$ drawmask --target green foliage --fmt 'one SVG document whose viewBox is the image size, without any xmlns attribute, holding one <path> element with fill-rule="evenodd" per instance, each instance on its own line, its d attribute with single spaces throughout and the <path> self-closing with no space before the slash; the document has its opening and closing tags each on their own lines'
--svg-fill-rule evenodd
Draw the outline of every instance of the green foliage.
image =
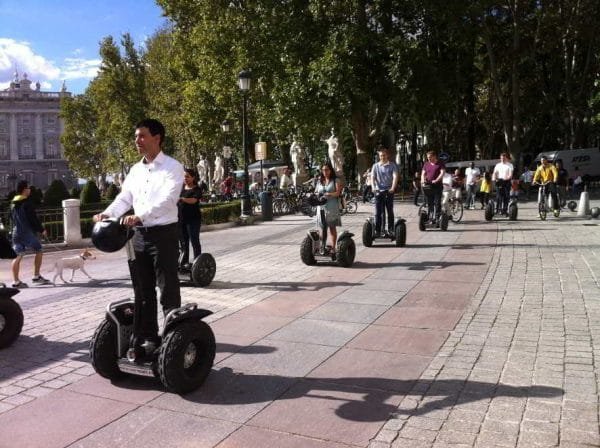
<svg viewBox="0 0 600 448">
<path fill-rule="evenodd" d="M 119 189 L 114 183 L 110 183 L 112 184 L 109 184 L 104 193 L 105 200 L 106 199 L 112 201 L 118 194 L 119 193 Z"/>
<path fill-rule="evenodd" d="M 96 184 L 93 180 L 88 180 L 88 182 L 84 185 L 80 195 L 81 204 L 84 205 L 88 204 L 97 203 L 101 201 L 101 194 Z"/>
<path fill-rule="evenodd" d="M 44 196 L 42 190 L 32 185 L 31 188 L 30 197 L 34 204 L 38 205 L 42 204 L 42 203 Z"/>
<path fill-rule="evenodd" d="M 239 201 L 233 201 L 221 204 L 201 204 L 202 224 L 205 225 L 215 224 L 228 222 L 236 219 L 239 214 L 241 205 Z"/>
<path fill-rule="evenodd" d="M 78 199 L 80 198 L 81 190 L 78 186 L 71 188 L 69 191 L 70 198 Z"/>
<path fill-rule="evenodd" d="M 69 199 L 70 195 L 64 183 L 59 179 L 55 179 L 50 185 L 46 191 L 44 195 L 44 204 L 47 206 L 61 206 L 64 199 Z"/>
</svg>

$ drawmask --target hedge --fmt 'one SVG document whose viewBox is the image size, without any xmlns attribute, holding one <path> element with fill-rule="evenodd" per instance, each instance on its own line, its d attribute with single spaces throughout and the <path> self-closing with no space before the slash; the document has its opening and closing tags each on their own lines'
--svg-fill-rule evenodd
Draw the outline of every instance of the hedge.
<svg viewBox="0 0 600 448">
<path fill-rule="evenodd" d="M 240 212 L 240 201 L 233 201 L 226 203 L 217 203 L 201 204 L 202 224 L 206 225 L 224 223 L 236 220 Z M 62 221 L 43 222 L 48 232 L 48 238 L 52 241 L 60 240 L 64 238 L 64 227 Z M 90 238 L 94 223 L 93 218 L 90 216 L 80 218 L 81 228 L 81 233 L 83 238 Z M 82 215 L 89 214 L 93 211 L 94 214 L 105 208 L 108 203 L 97 203 L 95 204 L 88 204 L 82 207 Z"/>
</svg>

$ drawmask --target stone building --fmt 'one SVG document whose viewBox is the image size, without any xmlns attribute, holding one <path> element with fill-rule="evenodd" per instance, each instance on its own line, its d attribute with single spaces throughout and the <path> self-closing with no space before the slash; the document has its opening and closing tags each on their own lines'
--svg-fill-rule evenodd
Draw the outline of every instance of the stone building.
<svg viewBox="0 0 600 448">
<path fill-rule="evenodd" d="M 0 92 L 0 199 L 5 198 L 7 193 L 14 189 L 19 180 L 24 179 L 44 191 L 55 178 L 63 180 L 68 189 L 77 182 L 68 168 L 60 138 L 63 128 L 63 123 L 59 116 L 61 98 L 70 95 L 64 84 L 60 92 L 42 92 L 38 81 L 32 89 L 32 83 L 24 72 L 21 77 L 16 73 L 8 88 Z"/>
</svg>

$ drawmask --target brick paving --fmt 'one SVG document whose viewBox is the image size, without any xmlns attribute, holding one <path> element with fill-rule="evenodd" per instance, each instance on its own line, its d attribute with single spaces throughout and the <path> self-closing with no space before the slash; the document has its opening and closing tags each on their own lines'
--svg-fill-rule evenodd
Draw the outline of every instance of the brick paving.
<svg viewBox="0 0 600 448">
<path fill-rule="evenodd" d="M 299 260 L 299 242 L 311 224 L 304 216 L 284 217 L 249 227 L 230 228 L 202 234 L 203 249 L 216 255 L 217 276 L 209 288 L 183 287 L 183 298 L 216 312 L 207 319 L 216 334 L 218 345 L 214 369 L 202 389 L 182 397 L 164 392 L 158 380 L 131 377 L 112 384 L 93 373 L 87 351 L 90 336 L 102 318 L 107 302 L 131 295 L 124 253 L 101 254 L 85 268 L 97 279 L 93 283 L 76 275 L 74 284 L 30 288 L 15 296 L 25 311 L 24 332 L 13 346 L 0 352 L 0 447 L 198 446 L 203 447 L 389 447 L 600 446 L 597 359 L 600 354 L 599 221 L 576 218 L 567 212 L 558 220 L 538 221 L 531 203 L 521 204 L 519 221 L 484 222 L 481 211 L 466 211 L 464 221 L 446 231 L 419 232 L 416 225 L 416 207 L 402 202 L 395 209 L 409 221 L 407 248 L 384 247 L 362 248 L 359 229 L 371 210 L 362 205 L 358 214 L 343 217 L 344 227 L 354 231 L 359 253 L 351 270 L 328 266 L 306 267 Z M 42 271 L 46 273 L 60 252 L 46 254 Z M 8 261 L 0 261 L 0 280 L 8 281 Z M 24 280 L 30 279 L 30 259 L 23 262 Z"/>
</svg>

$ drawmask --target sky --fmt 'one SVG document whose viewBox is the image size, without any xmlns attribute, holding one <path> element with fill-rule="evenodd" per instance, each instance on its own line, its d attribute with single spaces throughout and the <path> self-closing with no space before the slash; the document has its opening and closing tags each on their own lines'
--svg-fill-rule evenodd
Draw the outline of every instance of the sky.
<svg viewBox="0 0 600 448">
<path fill-rule="evenodd" d="M 32 82 L 40 82 L 42 91 L 59 91 L 64 79 L 68 91 L 77 94 L 84 92 L 90 80 L 95 77 L 100 63 L 99 42 L 110 34 L 118 43 L 123 33 L 129 32 L 138 47 L 143 46 L 145 40 L 167 22 L 162 15 L 162 9 L 152 0 L 0 0 L 0 91 L 6 89 L 13 78 L 16 69 L 21 76 L 24 72 Z"/>
</svg>

